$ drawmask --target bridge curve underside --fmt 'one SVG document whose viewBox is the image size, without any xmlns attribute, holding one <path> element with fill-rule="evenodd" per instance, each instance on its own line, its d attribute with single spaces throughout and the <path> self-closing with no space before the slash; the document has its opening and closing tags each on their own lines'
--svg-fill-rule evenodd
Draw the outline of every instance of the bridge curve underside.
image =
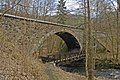
<svg viewBox="0 0 120 80">
<path fill-rule="evenodd" d="M 70 61 L 68 62 L 79 60 L 83 58 L 81 57 L 85 58 L 86 57 L 82 57 L 85 55 L 81 54 L 82 47 L 81 44 L 78 43 L 80 43 L 78 38 L 75 37 L 73 32 L 68 31 L 64 30 L 65 31 L 58 31 L 57 33 L 57 31 L 49 33 L 50 34 L 47 34 L 46 38 L 44 36 L 42 40 L 44 40 L 40 42 L 44 43 L 43 42 L 47 37 L 48 37 L 52 35 L 52 36 L 55 35 L 59 36 L 66 44 L 68 48 L 68 52 L 62 53 L 62 52 L 58 54 L 51 54 L 53 55 L 49 54 L 48 54 L 44 56 L 39 56 L 40 59 L 42 59 L 43 63 L 48 62 L 52 62 L 59 63 L 67 61 Z"/>
<path fill-rule="evenodd" d="M 79 35 L 78 31 L 77 31 L 70 29 L 63 29 L 59 30 L 55 29 L 57 30 L 51 30 L 53 31 L 49 32 L 42 37 L 39 41 L 39 42 L 38 46 L 37 51 L 41 51 L 40 50 L 44 48 L 42 47 L 46 44 L 43 43 L 48 43 L 48 42 L 52 43 L 52 41 L 50 40 L 46 42 L 44 41 L 49 40 L 47 38 L 55 35 L 62 39 L 65 43 L 67 47 L 67 51 L 69 52 L 70 51 L 76 52 L 74 51 L 79 50 L 81 53 L 82 49 L 82 39 L 81 41 L 82 38 L 77 36 L 76 32 L 77 34 L 78 32 L 78 36 Z M 60 52 L 62 51 L 59 52 L 64 54 L 64 52 Z M 54 55 L 56 52 L 53 52 Z M 50 54 L 52 53 L 48 54 L 48 55 L 52 55 Z M 45 56 L 44 53 L 43 56 Z M 55 41 L 54 39 L 53 41 Z"/>
<path fill-rule="evenodd" d="M 79 43 L 75 37 L 71 34 L 67 32 L 56 32 L 58 33 L 54 33 L 64 40 L 67 45 L 69 51 L 72 50 L 76 49 L 80 49 L 81 48 Z"/>
</svg>

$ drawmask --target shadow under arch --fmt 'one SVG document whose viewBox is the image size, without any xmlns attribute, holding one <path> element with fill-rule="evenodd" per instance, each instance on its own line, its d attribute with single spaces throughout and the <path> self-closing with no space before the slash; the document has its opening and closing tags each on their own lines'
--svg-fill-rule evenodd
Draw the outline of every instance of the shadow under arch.
<svg viewBox="0 0 120 80">
<path fill-rule="evenodd" d="M 42 47 L 44 44 L 43 45 L 44 42 L 49 36 L 56 35 L 62 39 L 66 44 L 68 48 L 68 51 L 71 51 L 76 49 L 80 51 L 81 52 L 82 51 L 82 47 L 80 43 L 78 38 L 77 38 L 73 32 L 66 30 L 68 31 L 52 31 L 43 36 L 39 41 L 38 48 L 37 46 L 38 51 L 37 49 L 38 52 Z"/>
<path fill-rule="evenodd" d="M 58 32 L 54 34 L 56 34 L 56 35 L 63 39 L 66 44 L 68 48 L 68 51 L 76 49 L 80 50 L 81 48 L 78 41 L 73 35 L 68 32 Z"/>
</svg>

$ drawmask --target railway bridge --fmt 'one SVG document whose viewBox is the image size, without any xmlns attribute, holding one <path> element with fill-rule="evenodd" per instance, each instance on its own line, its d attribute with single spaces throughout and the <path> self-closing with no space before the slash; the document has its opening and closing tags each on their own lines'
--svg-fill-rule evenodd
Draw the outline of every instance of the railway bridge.
<svg viewBox="0 0 120 80">
<path fill-rule="evenodd" d="M 7 41 L 11 42 L 12 43 L 16 46 L 15 48 L 17 49 L 21 52 L 25 54 L 27 53 L 30 54 L 37 53 L 37 56 L 41 56 L 44 54 L 40 53 L 40 48 L 41 50 L 44 44 L 44 41 L 50 36 L 51 36 L 55 35 L 60 37 L 66 44 L 68 48 L 68 52 L 73 50 L 76 49 L 78 50 L 78 54 L 74 54 L 75 55 L 69 59 L 69 57 L 67 56 L 64 58 L 62 58 L 63 62 L 64 60 L 68 60 L 72 59 L 75 60 L 79 59 L 80 55 L 77 55 L 84 49 L 83 44 L 85 43 L 84 38 L 84 29 L 79 27 L 79 28 L 74 27 L 76 26 L 65 25 L 57 23 L 50 22 L 41 20 L 33 19 L 24 17 L 16 16 L 17 15 L 4 14 L 0 21 L 0 28 L 1 34 L 7 37 Z M 101 46 L 101 42 L 99 42 L 100 41 L 96 39 L 96 42 L 97 40 L 100 44 Z M 55 62 L 59 62 L 59 60 L 54 60 Z M 0 17 L 2 14 L 3 13 L 0 13 Z M 47 52 L 46 55 L 49 55 Z M 70 54 L 70 55 L 74 55 L 72 54 Z M 103 44 L 102 46 L 104 46 Z"/>
</svg>

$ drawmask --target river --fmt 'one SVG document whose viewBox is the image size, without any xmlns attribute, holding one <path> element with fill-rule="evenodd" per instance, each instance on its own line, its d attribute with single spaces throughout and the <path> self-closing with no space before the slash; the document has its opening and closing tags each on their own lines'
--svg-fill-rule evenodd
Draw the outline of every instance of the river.
<svg viewBox="0 0 120 80">
<path fill-rule="evenodd" d="M 103 77 L 116 80 L 120 80 L 120 69 L 96 69 L 95 72 L 95 77 Z M 73 73 L 77 73 L 81 75 L 84 75 L 85 77 L 85 67 L 70 67 L 66 66 L 68 67 L 64 66 L 65 67 L 62 66 L 61 68 L 66 71 L 69 72 Z"/>
</svg>

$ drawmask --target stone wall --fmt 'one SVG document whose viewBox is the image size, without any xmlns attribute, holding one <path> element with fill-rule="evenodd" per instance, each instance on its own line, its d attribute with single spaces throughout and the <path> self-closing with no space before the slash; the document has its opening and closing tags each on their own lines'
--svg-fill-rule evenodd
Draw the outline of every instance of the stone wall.
<svg viewBox="0 0 120 80">
<path fill-rule="evenodd" d="M 39 47 L 44 44 L 41 43 L 48 37 L 48 36 L 53 35 L 57 32 L 61 32 L 61 31 L 70 33 L 71 34 L 76 38 L 81 46 L 82 46 L 82 37 L 83 31 L 79 29 L 75 29 L 69 28 L 69 25 L 68 27 L 62 26 L 55 24 L 55 26 L 53 22 L 53 24 L 49 24 L 37 21 L 26 19 L 22 19 L 18 17 L 18 18 L 6 16 L 4 17 L 3 17 L 0 23 L 0 30 L 1 30 L 3 35 L 6 36 L 7 36 L 8 39 L 7 40 L 17 47 L 15 48 L 17 49 L 23 53 L 35 53 L 33 52 L 38 51 L 38 47 Z"/>
</svg>

